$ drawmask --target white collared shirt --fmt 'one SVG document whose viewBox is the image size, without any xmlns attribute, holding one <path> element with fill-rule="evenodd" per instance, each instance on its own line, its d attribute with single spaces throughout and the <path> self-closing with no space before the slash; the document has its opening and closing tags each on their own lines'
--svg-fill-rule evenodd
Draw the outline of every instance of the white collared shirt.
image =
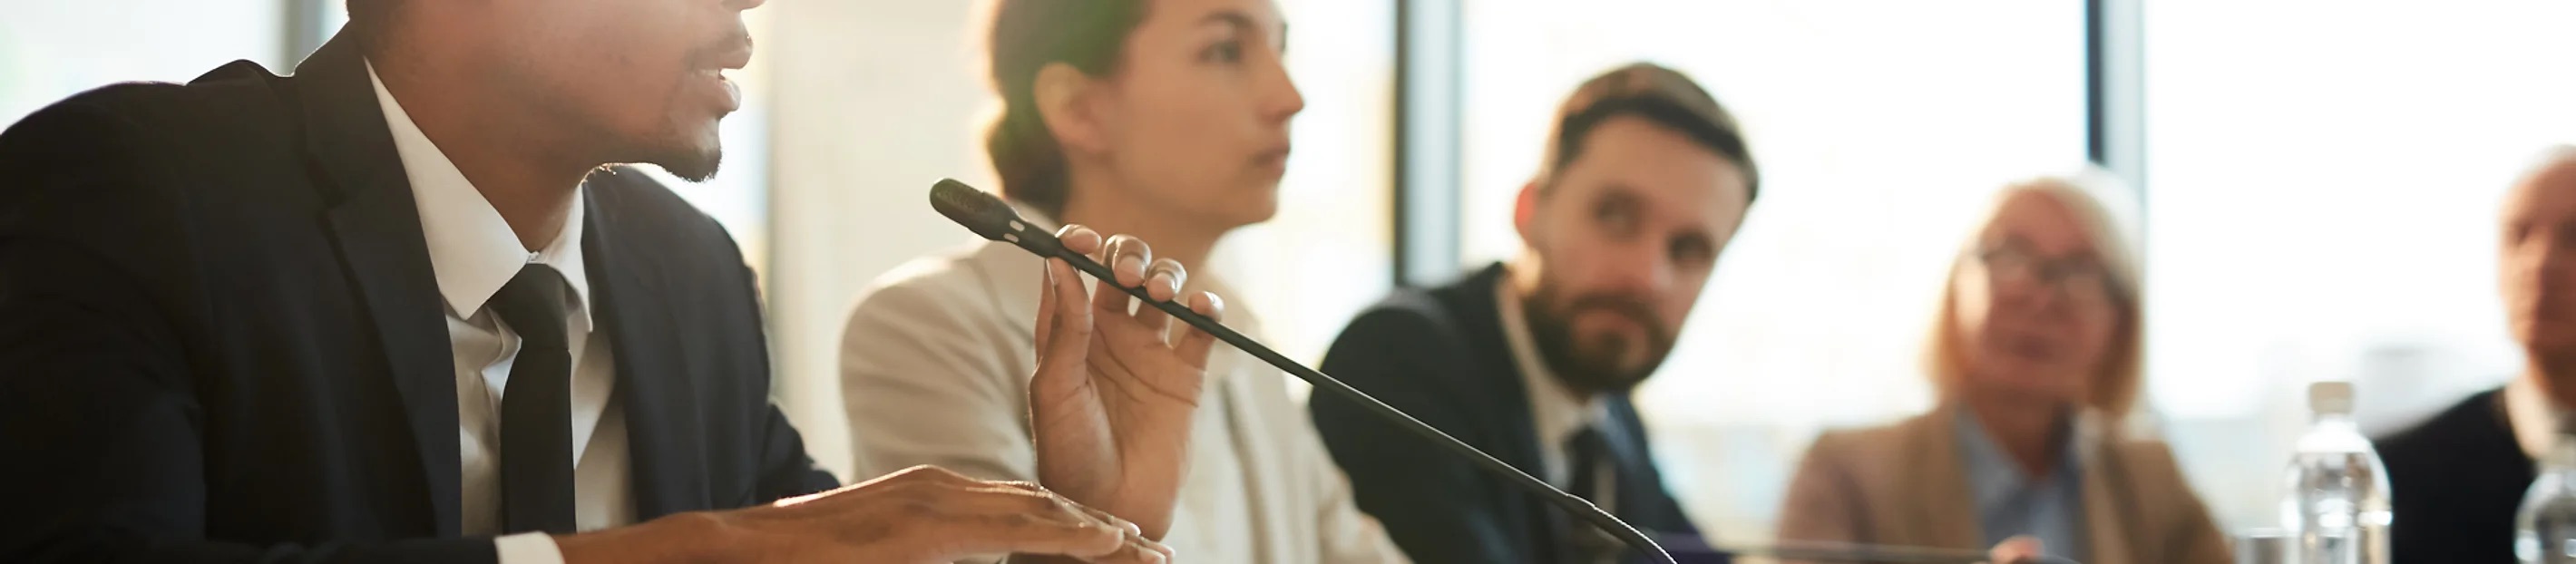
<svg viewBox="0 0 2576 564">
<path fill-rule="evenodd" d="M 594 328 L 582 244 L 585 214 L 580 187 L 573 192 L 570 212 L 561 230 L 540 252 L 528 253 L 509 224 L 412 120 L 369 66 L 370 78 L 413 193 L 445 312 L 457 387 L 461 490 L 460 519 L 464 535 L 489 535 L 501 532 L 500 461 L 500 407 L 510 370 L 521 341 L 485 304 L 527 264 L 544 264 L 557 270 L 568 284 L 566 337 L 572 363 L 571 384 L 572 457 L 575 461 L 575 515 L 578 528 L 585 531 L 627 525 L 634 520 L 624 413 L 613 396 L 614 375 L 608 340 Z M 562 557 L 552 538 L 542 532 L 499 537 L 495 542 L 501 564 L 562 564 Z"/>
<path fill-rule="evenodd" d="M 1536 436 L 1540 443 L 1544 479 L 1561 488 L 1570 486 L 1571 474 L 1566 460 L 1572 455 L 1565 450 L 1570 438 L 1587 426 L 1598 428 L 1607 420 L 1605 403 L 1598 397 L 1579 398 L 1553 372 L 1537 349 L 1528 325 L 1519 291 L 1513 284 L 1513 275 L 1499 276 L 1496 291 L 1498 310 L 1506 340 L 1528 393 Z M 1598 485 L 1606 492 L 1612 490 L 1612 473 L 1603 473 Z M 1607 507 L 1610 496 L 1590 495 L 1600 505 Z"/>
</svg>

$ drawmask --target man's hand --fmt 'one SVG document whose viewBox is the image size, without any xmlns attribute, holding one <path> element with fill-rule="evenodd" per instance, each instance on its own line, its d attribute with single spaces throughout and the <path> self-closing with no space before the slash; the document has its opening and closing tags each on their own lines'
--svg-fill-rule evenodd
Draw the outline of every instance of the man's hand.
<svg viewBox="0 0 2576 564">
<path fill-rule="evenodd" d="M 1171 550 L 1143 537 L 1136 526 L 1029 484 L 973 480 L 940 468 L 920 466 L 840 489 L 742 510 L 678 514 L 638 526 L 555 538 L 567 563 L 722 561 L 772 563 L 840 562 L 945 563 L 976 555 L 1012 553 L 1056 555 L 1082 562 L 1109 564 L 1160 564 L 1170 561 Z"/>
<path fill-rule="evenodd" d="M 2042 541 L 2036 537 L 2024 535 L 2008 538 L 1989 550 L 1989 560 L 1990 564 L 2018 564 L 2038 561 L 2044 554 L 2044 547 Z"/>
<path fill-rule="evenodd" d="M 1076 270 L 1060 259 L 1049 259 L 1036 326 L 1038 365 L 1029 389 L 1040 483 L 1074 500 L 1136 522 L 1148 538 L 1160 539 L 1167 530 L 1186 467 L 1191 425 L 1214 337 L 1194 328 L 1173 338 L 1168 313 L 1140 304 L 1106 279 L 1087 295 Z M 1057 232 L 1066 249 L 1089 255 L 1112 268 L 1117 286 L 1141 286 L 1158 301 L 1177 297 L 1188 275 L 1177 261 L 1153 259 L 1145 242 L 1122 234 L 1106 241 L 1086 227 L 1070 224 Z M 1202 292 L 1185 302 L 1194 312 L 1221 319 L 1221 301 Z"/>
</svg>

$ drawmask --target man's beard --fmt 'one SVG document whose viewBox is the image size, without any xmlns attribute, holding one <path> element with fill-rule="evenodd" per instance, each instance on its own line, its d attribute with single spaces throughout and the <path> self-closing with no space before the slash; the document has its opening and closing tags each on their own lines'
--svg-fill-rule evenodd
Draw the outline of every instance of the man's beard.
<svg viewBox="0 0 2576 564">
<path fill-rule="evenodd" d="M 691 134 L 674 132 L 640 140 L 622 152 L 634 158 L 634 162 L 648 163 L 659 167 L 676 177 L 693 183 L 704 182 L 713 178 L 719 170 L 722 159 L 721 142 L 711 130 L 705 139 L 691 139 Z"/>
<path fill-rule="evenodd" d="M 674 176 L 693 183 L 704 182 L 713 178 L 720 168 L 722 154 L 720 149 L 713 147 L 675 147 L 647 161 L 661 167 Z"/>
<path fill-rule="evenodd" d="M 1617 294 L 1593 294 L 1565 297 L 1561 288 L 1549 280 L 1542 280 L 1535 294 L 1524 299 L 1522 309 L 1541 358 L 1561 382 L 1579 394 L 1625 394 L 1657 370 L 1670 354 L 1674 339 L 1643 299 Z M 1607 333 L 1585 340 L 1574 333 L 1573 319 L 1589 310 L 1626 317 L 1641 329 L 1645 343 L 1630 342 L 1632 338 L 1618 333 Z M 1622 359 L 1631 347 L 1645 347 L 1645 360 L 1638 366 L 1621 366 Z"/>
</svg>

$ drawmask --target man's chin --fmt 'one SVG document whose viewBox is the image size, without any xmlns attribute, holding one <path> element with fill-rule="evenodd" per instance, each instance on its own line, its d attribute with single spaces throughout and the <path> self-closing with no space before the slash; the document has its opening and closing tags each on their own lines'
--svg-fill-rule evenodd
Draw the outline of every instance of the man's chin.
<svg viewBox="0 0 2576 564">
<path fill-rule="evenodd" d="M 1576 365 L 1560 371 L 1559 378 L 1568 381 L 1570 386 L 1586 393 L 1623 394 L 1642 384 L 1660 366 L 1660 361 L 1640 363 L 1607 361 L 1607 355 L 1592 355 L 1588 359 L 1575 361 Z"/>
<path fill-rule="evenodd" d="M 702 149 L 673 151 L 660 157 L 645 161 L 662 168 L 672 175 L 688 182 L 704 182 L 714 178 L 720 169 L 722 154 L 720 148 L 709 146 Z"/>
</svg>

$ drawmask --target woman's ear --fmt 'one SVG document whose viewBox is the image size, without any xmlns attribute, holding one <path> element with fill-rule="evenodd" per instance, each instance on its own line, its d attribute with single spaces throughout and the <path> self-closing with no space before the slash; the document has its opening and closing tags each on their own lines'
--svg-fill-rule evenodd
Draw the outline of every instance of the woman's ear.
<svg viewBox="0 0 2576 564">
<path fill-rule="evenodd" d="M 1034 99 L 1046 127 L 1059 145 L 1068 151 L 1099 152 L 1104 144 L 1099 126 L 1102 122 L 1091 102 L 1097 81 L 1069 63 L 1055 62 L 1040 68 L 1033 85 Z"/>
<path fill-rule="evenodd" d="M 1541 234 L 1536 232 L 1536 224 L 1541 188 L 1541 180 L 1532 180 L 1524 185 L 1515 198 L 1513 214 L 1513 222 L 1515 230 L 1525 243 L 1535 246 L 1537 239 Z"/>
</svg>

